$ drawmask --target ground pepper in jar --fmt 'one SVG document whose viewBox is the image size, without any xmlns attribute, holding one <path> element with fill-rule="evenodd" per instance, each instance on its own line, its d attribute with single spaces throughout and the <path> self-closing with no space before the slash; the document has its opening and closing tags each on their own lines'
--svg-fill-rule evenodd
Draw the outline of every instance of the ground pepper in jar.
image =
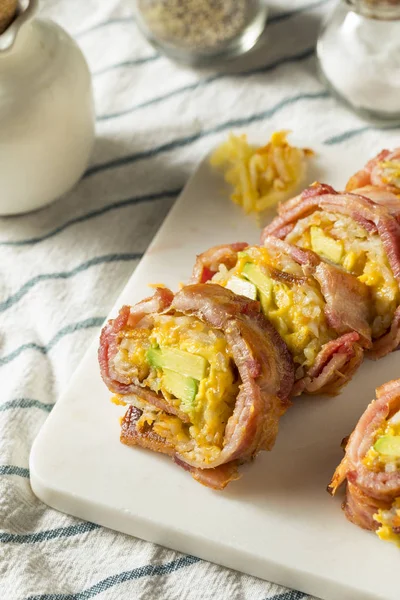
<svg viewBox="0 0 400 600">
<path fill-rule="evenodd" d="M 253 10 L 254 1 L 244 0 L 138 0 L 138 4 L 142 18 L 151 32 L 156 38 L 172 45 L 195 51 L 214 51 L 240 35 L 248 23 L 250 15 Z"/>
</svg>

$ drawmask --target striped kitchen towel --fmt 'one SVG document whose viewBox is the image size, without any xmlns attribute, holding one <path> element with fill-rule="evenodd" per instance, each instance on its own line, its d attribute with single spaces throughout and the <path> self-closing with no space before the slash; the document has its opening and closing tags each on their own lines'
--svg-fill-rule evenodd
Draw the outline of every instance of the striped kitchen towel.
<svg viewBox="0 0 400 600">
<path fill-rule="evenodd" d="M 46 507 L 33 496 L 29 483 L 28 459 L 32 442 L 114 302 L 188 178 L 204 154 L 233 130 L 252 134 L 264 130 L 266 140 L 274 129 L 292 128 L 300 137 L 327 145 L 340 144 L 355 150 L 365 144 L 372 149 L 399 144 L 399 131 L 377 131 L 337 104 L 315 77 L 314 47 L 320 20 L 333 3 L 329 0 L 273 0 L 265 48 L 216 72 L 178 67 L 155 51 L 140 35 L 133 17 L 133 0 L 42 0 L 42 15 L 56 20 L 73 35 L 85 53 L 92 72 L 96 100 L 97 138 L 90 166 L 78 186 L 61 200 L 36 213 L 16 218 L 0 219 L 0 369 L 1 375 L 0 424 L 0 600 L 171 600 L 175 599 L 232 600 L 301 600 L 305 595 L 147 543 L 59 513 Z"/>
</svg>

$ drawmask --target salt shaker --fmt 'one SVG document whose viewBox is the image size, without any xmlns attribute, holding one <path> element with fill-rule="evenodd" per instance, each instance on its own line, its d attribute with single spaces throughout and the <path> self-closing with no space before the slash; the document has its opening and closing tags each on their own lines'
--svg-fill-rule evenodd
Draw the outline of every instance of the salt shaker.
<svg viewBox="0 0 400 600">
<path fill-rule="evenodd" d="M 264 0 L 136 0 L 136 11 L 137 23 L 145 35 L 153 45 L 175 60 L 193 65 L 209 63 L 216 59 L 225 59 L 245 53 L 255 45 L 264 29 L 267 15 L 267 8 Z"/>
<path fill-rule="evenodd" d="M 400 0 L 341 0 L 325 24 L 319 36 L 317 47 L 317 57 L 321 75 L 331 90 L 342 100 L 364 117 L 380 122 L 390 124 L 400 123 Z"/>
<path fill-rule="evenodd" d="M 81 177 L 88 163 L 94 141 L 94 118 L 93 97 L 90 73 L 82 53 L 70 36 L 60 27 L 53 22 L 34 18 L 39 0 L 30 0 L 16 7 L 16 0 L 5 0 L 0 9 L 0 105 L 0 215 L 9 215 L 31 211 L 49 203 L 69 190 Z"/>
</svg>

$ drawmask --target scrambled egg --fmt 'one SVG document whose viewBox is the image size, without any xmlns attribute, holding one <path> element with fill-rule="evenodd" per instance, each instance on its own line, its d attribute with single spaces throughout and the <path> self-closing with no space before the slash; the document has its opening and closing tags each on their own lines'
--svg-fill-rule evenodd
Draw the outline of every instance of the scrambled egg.
<svg viewBox="0 0 400 600">
<path fill-rule="evenodd" d="M 380 539 L 394 543 L 400 547 L 400 534 L 397 533 L 392 529 L 400 527 L 400 498 L 396 498 L 390 510 L 379 509 L 377 513 L 374 516 L 374 520 L 381 524 L 380 528 L 376 532 L 376 533 Z"/>
<path fill-rule="evenodd" d="M 154 410 L 147 411 L 142 418 L 152 421 L 154 431 L 163 437 L 177 441 L 188 442 L 193 439 L 203 449 L 211 461 L 220 451 L 223 445 L 226 424 L 233 411 L 239 387 L 230 352 L 225 338 L 222 333 L 207 326 L 194 317 L 157 315 L 153 317 L 154 325 L 151 329 L 135 329 L 121 333 L 121 339 L 117 360 L 118 369 L 125 365 L 126 372 L 130 366 L 130 373 L 138 377 L 141 385 L 162 393 L 169 403 L 188 414 L 191 424 L 182 424 L 179 418 Z M 182 398 L 174 398 L 166 389 L 163 382 L 163 370 L 149 364 L 147 355 L 149 348 L 175 348 L 204 358 L 207 362 L 207 370 L 205 376 L 198 383 L 197 393 L 191 403 Z"/>
<path fill-rule="evenodd" d="M 296 276 L 304 277 L 301 267 L 291 259 L 278 254 L 274 255 L 268 248 L 260 247 L 251 247 L 238 254 L 238 260 L 236 266 L 230 271 L 223 269 L 213 278 L 213 282 L 229 287 L 229 281 L 233 276 L 245 279 L 244 270 L 245 266 L 250 263 L 259 266 L 263 275 L 269 283 L 270 292 L 268 295 L 258 290 L 258 294 L 263 312 L 272 323 L 286 343 L 296 363 L 300 368 L 296 375 L 300 379 L 304 374 L 304 369 L 312 365 L 323 344 L 334 338 L 334 334 L 327 324 L 324 311 L 325 303 L 318 285 L 311 280 L 306 282 L 292 283 L 281 281 L 271 276 L 271 269 L 278 269 Z"/>
<path fill-rule="evenodd" d="M 306 168 L 306 157 L 312 156 L 313 152 L 309 149 L 303 149 L 291 146 L 287 141 L 288 131 L 279 131 L 272 134 L 270 141 L 267 145 L 257 148 L 248 144 L 246 135 L 237 136 L 230 134 L 228 140 L 219 146 L 212 155 L 210 161 L 211 165 L 225 169 L 225 180 L 234 187 L 231 197 L 233 202 L 242 206 L 246 213 L 263 211 L 288 197 L 298 185 L 304 177 Z"/>
<path fill-rule="evenodd" d="M 115 404 L 115 405 L 126 406 L 127 403 L 124 401 L 123 396 L 118 394 L 114 394 L 111 398 L 111 402 Z"/>
<path fill-rule="evenodd" d="M 396 415 L 390 419 L 384 421 L 382 425 L 375 433 L 374 442 L 363 459 L 363 464 L 369 469 L 377 472 L 383 470 L 390 472 L 396 471 L 400 466 L 400 456 L 398 457 L 392 454 L 384 454 L 376 450 L 374 446 L 383 436 L 388 437 L 395 437 L 400 436 L 400 419 L 397 417 L 400 413 L 396 413 Z"/>
<path fill-rule="evenodd" d="M 373 338 L 378 338 L 390 327 L 395 311 L 400 302 L 400 295 L 399 288 L 388 262 L 386 254 L 379 236 L 368 232 L 349 217 L 327 212 L 315 211 L 312 215 L 300 220 L 285 240 L 291 243 L 312 250 L 356 276 L 362 282 L 369 286 L 371 297 L 371 317 L 370 322 Z"/>
</svg>

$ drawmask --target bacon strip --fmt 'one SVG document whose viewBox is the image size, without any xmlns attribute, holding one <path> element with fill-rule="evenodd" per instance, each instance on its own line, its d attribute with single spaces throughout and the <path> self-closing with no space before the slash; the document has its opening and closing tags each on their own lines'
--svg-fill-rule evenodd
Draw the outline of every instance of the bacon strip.
<svg viewBox="0 0 400 600">
<path fill-rule="evenodd" d="M 289 405 L 289 398 L 294 384 L 294 366 L 286 346 L 271 324 L 265 318 L 260 311 L 259 303 L 240 296 L 218 285 L 198 284 L 185 287 L 172 298 L 171 292 L 157 290 L 154 298 L 138 305 L 128 312 L 123 308 L 118 319 L 109 322 L 101 333 L 99 360 L 102 376 L 109 389 L 127 395 L 134 394 L 150 406 L 154 406 L 170 414 L 175 414 L 185 421 L 181 414 L 164 400 L 160 404 L 160 395 L 125 380 L 109 366 L 118 349 L 119 333 L 123 327 L 130 327 L 130 315 L 135 315 L 133 326 L 138 326 L 137 315 L 142 314 L 144 318 L 153 311 L 173 315 L 193 315 L 211 327 L 221 330 L 224 334 L 241 379 L 241 384 L 233 413 L 226 425 L 224 445 L 218 457 L 205 468 L 202 463 L 178 452 L 176 447 L 164 441 L 151 430 L 138 431 L 135 425 L 139 419 L 138 412 L 129 409 L 124 422 L 122 436 L 124 443 L 136 444 L 173 456 L 175 461 L 189 469 L 195 478 L 205 484 L 220 490 L 229 481 L 237 477 L 237 461 L 243 462 L 252 458 L 262 449 L 272 449 L 277 434 L 279 419 Z"/>
<path fill-rule="evenodd" d="M 120 374 L 116 374 L 110 365 L 110 359 L 117 353 L 117 345 L 118 335 L 126 326 L 133 327 L 142 319 L 147 315 L 156 312 L 163 312 L 169 308 L 173 298 L 173 293 L 166 288 L 157 288 L 153 296 L 140 302 L 133 307 L 123 306 L 120 310 L 116 319 L 109 320 L 101 332 L 98 356 L 102 377 L 107 386 L 115 393 L 129 393 L 134 391 L 129 381 Z"/>
<path fill-rule="evenodd" d="M 313 275 L 320 285 L 321 291 L 326 302 L 325 313 L 329 326 L 337 332 L 343 334 L 350 331 L 354 331 L 359 334 L 364 348 L 370 348 L 372 344 L 371 341 L 371 331 L 368 323 L 369 311 L 368 297 L 369 298 L 367 286 L 348 273 L 341 271 L 334 266 L 321 261 L 313 271 Z"/>
<path fill-rule="evenodd" d="M 264 228 L 261 235 L 261 244 L 264 244 L 265 239 L 269 236 L 273 236 L 283 240 L 291 231 L 296 223 L 299 219 L 307 216 L 318 209 L 321 198 L 325 196 L 335 196 L 337 193 L 331 186 L 317 182 L 307 188 L 299 195 L 283 203 L 278 206 L 278 216 L 273 219 L 271 223 Z"/>
<path fill-rule="evenodd" d="M 374 203 L 385 207 L 394 218 L 398 221 L 400 221 L 400 189 L 397 195 L 385 188 L 369 185 L 364 187 L 352 190 L 353 193 L 359 196 L 363 196 L 373 201 Z"/>
<path fill-rule="evenodd" d="M 355 331 L 341 336 L 325 344 L 321 349 L 317 356 L 314 364 L 309 370 L 304 378 L 296 382 L 294 389 L 294 396 L 304 392 L 311 394 L 321 393 L 321 389 L 326 393 L 334 395 L 338 393 L 343 386 L 350 380 L 362 362 L 363 358 L 363 348 L 358 344 L 359 336 Z"/>
<path fill-rule="evenodd" d="M 363 463 L 363 459 L 374 442 L 375 434 L 384 421 L 400 409 L 400 379 L 388 382 L 376 389 L 376 399 L 370 403 L 350 437 L 346 446 L 345 456 L 336 470 L 328 489 L 333 496 L 339 487 L 347 480 L 346 498 L 343 508 L 347 518 L 352 522 L 366 529 L 374 530 L 380 527 L 373 517 L 379 508 L 388 509 L 396 498 L 400 496 L 400 471 L 389 473 L 382 471 L 376 472 L 367 468 Z"/>
<path fill-rule="evenodd" d="M 219 265 L 223 264 L 229 269 L 233 268 L 237 260 L 237 253 L 244 250 L 249 245 L 244 242 L 237 242 L 239 243 L 226 244 L 213 247 L 208 251 L 204 252 L 197 256 L 191 279 L 188 283 L 204 283 L 211 279 L 218 271 Z"/>
<path fill-rule="evenodd" d="M 368 350 L 367 355 L 371 360 L 376 360 L 385 356 L 391 351 L 399 348 L 400 342 L 400 307 L 397 307 L 393 317 L 390 329 L 387 333 L 374 342 L 372 349 Z"/>
<path fill-rule="evenodd" d="M 175 453 L 175 447 L 170 442 L 153 431 L 150 425 L 144 428 L 138 428 L 138 422 L 143 412 L 131 405 L 122 420 L 121 427 L 121 434 L 120 439 L 122 443 L 131 446 L 139 446 L 157 452 L 165 454 L 173 458 L 175 463 L 191 473 L 192 477 L 205 486 L 218 490 L 223 490 L 230 482 L 240 478 L 237 468 L 238 467 L 237 460 L 212 469 L 200 469 L 192 467 L 178 458 Z"/>
<path fill-rule="evenodd" d="M 326 344 L 316 358 L 315 364 L 302 379 L 296 382 L 293 394 L 298 395 L 303 392 L 335 394 L 348 382 L 362 361 L 363 355 L 362 348 L 369 348 L 371 344 L 371 334 L 368 322 L 368 288 L 352 276 L 326 263 L 315 253 L 287 243 L 271 236 L 265 236 L 264 246 L 289 257 L 303 268 L 304 277 L 300 278 L 274 269 L 272 275 L 276 279 L 282 280 L 289 284 L 300 284 L 312 277 L 317 281 L 326 302 L 325 312 L 329 326 L 337 332 L 338 339 Z M 221 253 L 221 246 L 211 248 L 197 258 L 191 281 L 195 281 L 197 277 L 204 277 L 204 273 L 210 270 L 210 264 L 214 265 L 214 270 L 218 271 L 218 260 L 228 268 L 233 268 L 238 260 L 233 260 L 234 248 L 231 244 L 229 252 Z M 199 263 L 203 268 L 203 272 L 198 269 Z M 225 263 L 225 256 L 230 260 Z"/>
</svg>

